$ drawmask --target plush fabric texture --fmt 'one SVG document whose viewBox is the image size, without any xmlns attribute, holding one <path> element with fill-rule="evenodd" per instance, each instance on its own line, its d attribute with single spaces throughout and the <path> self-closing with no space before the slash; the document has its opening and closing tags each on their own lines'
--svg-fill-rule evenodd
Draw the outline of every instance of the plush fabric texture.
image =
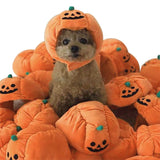
<svg viewBox="0 0 160 160">
<path fill-rule="evenodd" d="M 54 65 L 55 61 L 55 60 L 52 59 L 47 50 L 45 44 L 45 42 L 43 42 L 39 44 L 34 51 L 34 52 L 30 60 L 30 62 L 32 73 L 33 71 L 42 70 L 46 70 L 48 71 L 53 70 Z"/>
<path fill-rule="evenodd" d="M 16 100 L 22 99 L 23 100 L 33 100 L 39 98 L 45 98 L 45 96 L 42 89 L 41 89 L 37 83 L 31 80 L 19 77 L 13 77 L 9 78 L 6 78 L 0 81 L 0 103 Z"/>
<path fill-rule="evenodd" d="M 152 125 L 148 126 L 142 125 L 138 128 L 137 133 L 137 151 L 139 155 L 146 156 L 154 156 L 160 158 L 160 124 L 155 124 L 157 125 Z"/>
<path fill-rule="evenodd" d="M 119 142 L 112 148 L 108 151 L 107 151 L 102 155 L 102 159 L 105 160 L 123 160 L 132 156 L 135 156 L 137 152 L 136 147 L 136 133 L 130 125 L 126 122 L 120 119 L 118 119 L 119 124 L 120 128 L 120 135 Z"/>
<path fill-rule="evenodd" d="M 38 123 L 43 124 L 50 124 L 54 125 L 55 123 L 58 119 L 58 117 L 54 111 L 51 107 L 49 103 L 45 100 L 42 100 L 38 99 L 33 101 L 32 101 L 25 104 L 19 109 L 14 117 L 14 119 L 15 123 L 19 126 L 21 126 L 21 128 L 25 128 L 29 126 L 31 122 L 36 122 L 38 125 Z"/>
<path fill-rule="evenodd" d="M 11 135 L 16 134 L 17 132 L 16 128 L 16 124 L 13 121 L 14 112 L 11 110 L 7 108 L 0 108 L 0 158 L 1 160 L 5 160 L 7 145 L 10 139 Z"/>
<path fill-rule="evenodd" d="M 160 77 L 158 73 L 160 73 L 160 59 L 156 58 L 158 59 L 152 59 L 148 61 L 142 66 L 141 70 L 141 74 L 147 78 L 151 83 L 152 84 L 154 89 L 156 90 L 158 86 L 159 88 L 160 86 Z"/>
<path fill-rule="evenodd" d="M 149 94 L 144 97 L 139 98 L 135 104 L 134 105 L 138 112 L 146 121 L 149 125 L 156 124 L 160 124 L 160 98 L 156 96 L 158 95 L 153 94 Z"/>
<path fill-rule="evenodd" d="M 26 72 L 31 72 L 30 61 L 30 59 L 34 52 L 34 50 L 30 49 L 32 50 L 26 50 L 20 53 L 16 56 L 12 65 L 14 73 L 19 76 L 24 77 L 26 74 Z"/>
<path fill-rule="evenodd" d="M 37 46 L 35 50 L 26 50 L 17 55 L 15 59 L 14 58 L 13 66 L 13 70 L 17 76 L 24 77 L 26 76 L 26 73 L 30 73 L 36 71 L 42 70 L 49 71 L 53 70 L 55 62 L 55 59 L 52 59 L 46 48 L 45 43 L 44 41 Z"/>
<path fill-rule="evenodd" d="M 15 159 L 14 157 L 18 157 L 18 160 L 63 160 L 63 159 L 67 160 L 71 160 L 71 154 L 67 141 L 65 137 L 61 132 L 51 125 L 30 124 L 28 127 L 22 130 L 16 135 L 17 139 L 16 141 L 11 140 L 9 141 L 6 154 L 6 160 Z"/>
<path fill-rule="evenodd" d="M 101 103 L 96 101 L 87 101 L 89 102 L 84 102 L 77 105 L 69 109 L 69 111 L 64 114 L 56 123 L 56 127 L 60 129 L 64 134 L 69 142 L 69 144 L 77 150 L 77 151 L 88 154 L 101 154 L 106 151 L 117 143 L 120 135 L 120 130 L 118 122 L 116 118 L 109 108 Z"/>
<path fill-rule="evenodd" d="M 124 43 L 117 39 L 105 39 L 103 42 L 102 48 L 100 52 L 101 57 L 101 61 L 100 68 L 105 84 L 109 82 L 113 77 L 124 75 L 135 72 L 139 72 L 139 66 L 138 62 L 134 56 L 129 53 L 127 48 Z"/>
<path fill-rule="evenodd" d="M 87 29 L 91 34 L 96 44 L 96 55 L 99 53 L 103 40 L 102 30 L 101 29 L 95 18 L 91 15 L 90 14 L 86 14 L 78 10 L 68 10 L 70 11 L 65 11 L 54 17 L 50 20 L 46 28 L 45 33 L 45 41 L 47 49 L 52 58 L 53 58 L 63 63 L 67 64 L 68 69 L 69 71 L 74 70 L 83 66 L 87 64 L 93 60 L 95 58 L 93 58 L 90 60 L 85 61 L 81 62 L 77 62 L 69 61 L 59 58 L 56 52 L 56 48 L 57 38 L 59 34 L 62 29 L 76 30 Z M 70 18 L 73 13 L 75 15 L 73 16 Z"/>
<path fill-rule="evenodd" d="M 43 91 L 45 99 L 46 98 L 50 97 L 49 96 L 49 88 L 50 82 L 52 79 L 52 71 L 38 70 L 39 71 L 35 71 L 27 75 L 25 78 L 26 79 L 34 81 L 38 84 Z"/>
<path fill-rule="evenodd" d="M 144 77 L 138 73 L 131 73 L 129 74 L 124 76 L 120 76 L 116 77 L 110 81 L 110 82 L 105 85 L 107 96 L 108 104 L 110 105 L 114 105 L 119 107 L 123 107 L 128 106 L 136 102 L 138 98 L 139 98 L 146 95 L 152 88 L 152 86 L 150 82 Z"/>
<path fill-rule="evenodd" d="M 136 156 L 132 157 L 125 160 L 158 160 L 160 159 L 153 156 Z"/>
</svg>

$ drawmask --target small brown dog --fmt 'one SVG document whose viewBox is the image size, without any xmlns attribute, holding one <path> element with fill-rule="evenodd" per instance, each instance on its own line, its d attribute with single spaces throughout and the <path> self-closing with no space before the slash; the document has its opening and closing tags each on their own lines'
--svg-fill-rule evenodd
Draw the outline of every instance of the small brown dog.
<svg viewBox="0 0 160 160">
<path fill-rule="evenodd" d="M 104 105 L 107 102 L 105 89 L 101 74 L 95 60 L 92 60 L 91 62 L 75 70 L 68 71 L 66 63 L 61 63 L 60 61 L 56 61 L 54 68 L 53 73 L 52 79 L 50 87 L 50 96 L 49 101 L 58 115 L 58 116 L 62 116 L 69 108 L 81 102 L 94 100 L 102 102 Z M 56 47 L 56 51 L 58 56 L 62 59 L 67 60 L 73 62 L 80 62 L 91 59 L 95 56 L 96 50 L 96 45 L 91 34 L 87 29 L 83 29 L 74 31 L 72 30 L 64 29 L 59 32 Z"/>
</svg>

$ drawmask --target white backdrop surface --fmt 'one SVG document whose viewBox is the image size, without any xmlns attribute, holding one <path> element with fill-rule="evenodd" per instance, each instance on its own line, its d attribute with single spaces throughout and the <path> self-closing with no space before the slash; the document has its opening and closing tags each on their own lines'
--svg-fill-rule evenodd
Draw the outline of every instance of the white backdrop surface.
<svg viewBox="0 0 160 160">
<path fill-rule="evenodd" d="M 75 9 L 82 10 L 83 12 L 92 14 L 97 20 L 101 26 L 104 34 L 104 39 L 109 38 L 116 38 L 122 41 L 127 47 L 130 53 L 134 55 L 138 59 L 140 66 L 146 61 L 157 56 L 160 52 L 160 0 L 91 0 L 24 0 L 0 0 L 0 79 L 5 78 L 10 73 L 14 75 L 12 68 L 13 61 L 17 54 L 24 50 L 29 49 L 34 49 L 38 44 L 44 40 L 44 32 L 47 22 L 54 16 L 65 10 L 68 10 L 69 6 L 74 6 Z"/>
</svg>

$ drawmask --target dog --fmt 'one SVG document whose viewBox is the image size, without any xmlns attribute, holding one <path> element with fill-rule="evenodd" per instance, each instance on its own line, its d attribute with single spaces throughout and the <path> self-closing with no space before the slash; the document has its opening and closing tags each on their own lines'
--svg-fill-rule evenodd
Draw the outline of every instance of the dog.
<svg viewBox="0 0 160 160">
<path fill-rule="evenodd" d="M 70 71 L 68 71 L 66 64 L 59 61 L 56 61 L 53 71 L 52 78 L 50 85 L 50 95 L 49 102 L 53 107 L 53 108 L 60 118 L 65 113 L 73 106 L 81 102 L 90 101 L 99 101 L 105 104 L 107 103 L 106 94 L 103 80 L 99 69 L 95 60 L 92 60 L 91 62 L 77 69 Z M 72 62 L 81 62 L 92 59 L 95 55 L 96 51 L 96 45 L 90 32 L 86 29 L 76 30 L 62 29 L 59 34 L 56 45 L 56 51 L 58 56 L 62 59 Z"/>
</svg>

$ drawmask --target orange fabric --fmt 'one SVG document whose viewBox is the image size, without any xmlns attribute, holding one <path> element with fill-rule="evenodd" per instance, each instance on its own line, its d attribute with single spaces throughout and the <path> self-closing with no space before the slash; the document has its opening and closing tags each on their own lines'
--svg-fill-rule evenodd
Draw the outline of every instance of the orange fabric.
<svg viewBox="0 0 160 160">
<path fill-rule="evenodd" d="M 31 122 L 34 122 L 42 124 L 50 124 L 54 125 L 55 123 L 58 119 L 58 117 L 51 107 L 49 103 L 44 104 L 42 100 L 38 99 L 33 101 L 32 101 L 23 105 L 17 112 L 18 113 L 14 116 L 14 120 L 15 122 L 18 126 L 21 126 L 21 128 L 25 128 L 29 126 Z"/>
<path fill-rule="evenodd" d="M 51 58 L 51 57 L 46 49 L 45 43 L 43 42 L 37 46 L 35 50 L 26 50 L 17 55 L 15 59 L 14 58 L 13 66 L 13 70 L 17 76 L 24 77 L 26 76 L 26 72 L 30 72 L 29 73 L 40 70 L 52 71 L 54 67 L 55 61 L 55 60 Z"/>
<path fill-rule="evenodd" d="M 17 138 L 18 138 L 16 141 L 10 140 L 8 144 L 6 158 L 6 160 L 10 160 L 10 158 L 14 159 L 14 155 L 17 154 L 18 158 L 18 160 L 64 160 L 71 160 L 71 153 L 67 142 L 65 137 L 64 136 L 61 132 L 51 125 L 33 124 L 35 125 L 30 124 L 28 127 L 22 130 L 17 134 Z"/>
<path fill-rule="evenodd" d="M 10 139 L 11 135 L 16 134 L 17 132 L 15 123 L 12 121 L 7 121 L 3 122 L 0 122 L 0 158 L 1 160 L 5 160 L 7 145 Z M 2 114 L 2 111 L 1 112 Z"/>
<path fill-rule="evenodd" d="M 114 105 L 119 107 L 123 107 L 128 106 L 136 102 L 137 99 L 141 97 L 146 95 L 152 88 L 152 86 L 150 82 L 144 77 L 138 73 L 133 73 L 131 74 L 130 74 L 123 76 L 116 77 L 110 81 L 110 82 L 105 85 L 107 96 L 107 100 L 109 105 Z"/>
<path fill-rule="evenodd" d="M 139 66 L 138 62 L 134 56 L 129 53 L 127 48 L 124 44 L 124 43 L 117 39 L 105 39 L 103 42 L 102 48 L 100 52 L 101 57 L 101 61 L 100 68 L 105 84 L 109 82 L 113 77 L 124 75 L 135 72 L 139 72 Z"/>
<path fill-rule="evenodd" d="M 145 125 L 140 126 L 137 131 L 137 150 L 139 155 L 146 156 L 154 156 L 160 158 L 160 124 L 156 124 L 156 125 L 145 126 Z"/>
<path fill-rule="evenodd" d="M 0 123 L 3 122 L 10 120 L 14 120 L 13 119 L 15 113 L 11 110 L 7 108 L 0 108 Z"/>
<path fill-rule="evenodd" d="M 30 62 L 32 73 L 33 71 L 42 70 L 46 70 L 48 71 L 53 70 L 54 65 L 55 61 L 52 59 L 47 50 L 45 44 L 45 42 L 43 42 L 39 44 L 34 51 L 34 52 L 30 60 Z"/>
<path fill-rule="evenodd" d="M 134 105 L 138 112 L 146 121 L 149 125 L 156 124 L 160 124 L 160 98 L 159 98 L 154 94 L 150 94 L 138 99 L 136 103 Z"/>
<path fill-rule="evenodd" d="M 156 90 L 158 86 L 159 88 L 160 84 L 160 77 L 158 73 L 160 73 L 160 59 L 152 59 L 148 61 L 142 66 L 141 70 L 141 74 L 147 78 L 151 83 L 152 84 L 154 89 Z"/>
<path fill-rule="evenodd" d="M 20 99 L 25 100 L 33 100 L 39 98 L 45 98 L 45 96 L 42 89 L 41 89 L 37 83 L 31 80 L 23 78 L 18 77 L 15 77 L 11 78 L 6 78 L 0 81 L 0 88 L 1 86 L 0 93 L 0 103 L 16 100 Z"/>
<path fill-rule="evenodd" d="M 14 73 L 19 76 L 24 77 L 26 74 L 26 72 L 31 72 L 30 61 L 30 59 L 33 54 L 34 50 L 26 50 L 18 54 L 14 60 L 13 64 L 12 65 Z"/>
<path fill-rule="evenodd" d="M 103 38 L 102 31 L 99 25 L 96 20 L 92 15 L 88 14 L 84 14 L 83 12 L 77 10 L 73 10 L 71 11 L 65 11 L 58 15 L 52 18 L 49 22 L 46 28 L 45 33 L 45 41 L 47 49 L 50 55 L 55 59 L 63 63 L 67 64 L 68 69 L 69 71 L 74 70 L 83 66 L 87 64 L 93 60 L 95 58 L 85 61 L 81 62 L 77 62 L 69 61 L 62 59 L 57 55 L 56 50 L 57 37 L 58 37 L 60 31 L 63 29 L 77 30 L 86 29 L 91 33 L 96 44 L 96 56 L 99 52 L 102 44 Z M 75 16 L 76 17 L 77 16 L 80 18 L 73 19 L 75 17 L 72 17 L 72 19 L 67 19 L 66 18 L 71 16 L 72 12 Z M 64 15 L 67 13 L 69 15 Z M 79 12 L 79 14 L 75 13 L 78 12 Z"/>
<path fill-rule="evenodd" d="M 73 107 L 60 118 L 56 123 L 56 127 L 63 131 L 64 135 L 66 136 L 69 143 L 72 146 L 78 151 L 83 153 L 97 155 L 101 154 L 110 148 L 112 148 L 118 141 L 120 133 L 119 125 L 117 120 L 113 113 L 112 113 L 108 107 L 99 102 L 95 101 L 87 101 L 89 102 L 84 102 L 77 105 Z M 97 127 L 99 127 L 99 131 Z M 101 148 L 101 150 L 98 149 Z"/>
<path fill-rule="evenodd" d="M 132 157 L 125 160 L 158 160 L 160 159 L 152 156 L 134 156 L 136 157 Z"/>
<path fill-rule="evenodd" d="M 112 148 L 110 148 L 110 150 L 105 152 L 102 156 L 102 159 L 105 160 L 123 160 L 132 156 L 135 156 L 137 151 L 136 148 L 136 132 L 134 132 L 133 128 L 126 122 L 120 119 L 118 119 L 119 124 L 120 128 L 120 138 L 118 143 Z"/>
<path fill-rule="evenodd" d="M 49 86 L 50 82 L 52 79 L 52 71 L 38 70 L 39 71 L 35 71 L 26 76 L 25 79 L 33 80 L 34 81 L 40 86 L 43 91 L 45 99 L 46 98 L 50 97 L 49 96 Z"/>
</svg>

